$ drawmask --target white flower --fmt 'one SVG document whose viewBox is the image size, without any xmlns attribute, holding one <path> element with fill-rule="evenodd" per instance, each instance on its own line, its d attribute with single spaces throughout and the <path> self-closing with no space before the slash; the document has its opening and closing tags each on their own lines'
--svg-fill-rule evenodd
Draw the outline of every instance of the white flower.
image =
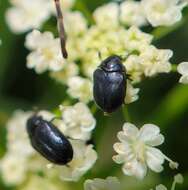
<svg viewBox="0 0 188 190">
<path fill-rule="evenodd" d="M 142 78 L 143 74 L 143 68 L 141 64 L 141 60 L 142 61 L 140 57 L 141 56 L 135 55 L 130 55 L 123 63 L 126 68 L 127 72 L 130 76 L 131 80 L 135 82 L 140 82 Z"/>
<path fill-rule="evenodd" d="M 62 70 L 61 71 L 53 72 L 50 73 L 50 76 L 54 79 L 63 84 L 67 84 L 67 81 L 74 76 L 78 75 L 79 70 L 78 66 L 74 63 L 68 62 L 70 63 L 65 63 Z"/>
<path fill-rule="evenodd" d="M 106 179 L 102 179 L 96 178 L 92 180 L 86 180 L 84 184 L 84 190 L 119 190 L 120 188 L 120 184 L 119 180 L 115 177 L 107 177 Z"/>
<path fill-rule="evenodd" d="M 35 30 L 34 31 L 28 34 L 26 38 L 26 42 L 25 44 L 28 49 L 32 50 L 32 52 L 28 55 L 27 60 L 27 67 L 30 68 L 34 68 L 37 73 L 42 73 L 48 70 L 53 71 L 58 71 L 62 69 L 65 61 L 62 57 L 60 45 L 60 42 L 58 38 L 54 38 L 52 33 L 51 32 L 47 32 L 41 33 L 39 31 Z"/>
<path fill-rule="evenodd" d="M 124 41 L 126 49 L 128 49 L 131 53 L 131 51 L 135 51 L 135 50 L 140 52 L 141 51 L 150 44 L 153 38 L 153 36 L 144 32 L 143 32 L 138 28 L 135 26 L 133 26 L 127 30 L 125 36 L 124 35 L 125 40 Z"/>
<path fill-rule="evenodd" d="M 130 82 L 131 81 L 127 80 L 127 86 L 125 99 L 125 103 L 128 104 L 129 104 L 136 101 L 136 99 L 137 101 L 139 97 L 138 94 L 140 89 L 138 88 L 134 88 Z"/>
<path fill-rule="evenodd" d="M 68 91 L 67 89 L 68 94 L 74 98 L 76 98 L 83 102 L 87 102 L 86 103 L 92 100 L 93 99 L 92 88 L 93 87 L 92 82 L 88 79 L 77 76 L 75 76 L 70 78 L 69 78 L 67 83 L 68 87 Z"/>
<path fill-rule="evenodd" d="M 63 166 L 59 168 L 61 171 L 61 179 L 67 181 L 78 181 L 88 170 L 92 168 L 95 163 L 97 159 L 97 154 L 92 145 L 86 145 L 84 141 L 76 140 L 70 140 L 73 147 L 74 154 L 73 159 L 67 166 Z"/>
<path fill-rule="evenodd" d="M 140 130 L 134 125 L 130 123 L 125 123 L 123 127 L 123 131 L 119 132 L 117 136 L 120 141 L 120 143 L 115 143 L 114 146 L 115 151 L 119 154 L 113 157 L 113 159 L 116 163 L 120 164 L 124 163 L 123 167 L 122 168 L 124 174 L 130 176 L 134 176 L 140 179 L 144 178 L 147 172 L 147 166 L 153 171 L 158 172 L 162 172 L 163 168 L 162 164 L 164 163 L 165 159 L 167 160 L 174 165 L 176 164 L 172 161 L 162 153 L 159 149 L 155 148 L 157 146 L 161 145 L 164 141 L 164 137 L 160 132 L 160 128 L 152 124 L 145 124 Z"/>
<path fill-rule="evenodd" d="M 83 15 L 79 11 L 76 11 L 72 12 L 67 12 L 64 17 L 64 23 L 66 32 L 68 35 L 69 36 L 78 37 L 79 35 L 83 35 L 87 30 L 87 21 Z"/>
<path fill-rule="evenodd" d="M 188 62 L 183 62 L 179 64 L 177 68 L 177 70 L 182 76 L 179 81 L 179 82 L 184 84 L 188 84 Z"/>
<path fill-rule="evenodd" d="M 68 190 L 68 189 L 67 185 L 61 182 L 62 183 L 57 183 L 56 179 L 55 181 L 54 181 L 48 178 L 39 176 L 40 175 L 31 175 L 24 185 L 21 186 L 23 187 L 19 187 L 19 190 L 34 190 L 38 189 L 39 190 L 58 190 L 62 189 L 64 190 Z"/>
<path fill-rule="evenodd" d="M 51 2 L 48 0 L 31 0 L 33 1 L 27 0 L 13 0 L 11 1 L 13 5 L 13 6 L 7 10 L 6 17 L 7 22 L 9 26 L 13 32 L 18 33 L 24 32 L 34 28 L 40 28 L 44 21 L 45 21 L 50 17 L 51 11 Z"/>
<path fill-rule="evenodd" d="M 27 133 L 26 132 L 26 122 L 32 114 L 32 112 L 23 112 L 22 110 L 18 110 L 14 112 L 13 115 L 7 124 L 7 145 L 8 151 L 16 154 L 18 153 L 22 155 L 27 157 L 35 153 L 34 152 L 34 151 L 30 144 Z"/>
<path fill-rule="evenodd" d="M 168 50 L 158 49 L 153 46 L 147 46 L 149 47 L 144 50 L 146 51 L 141 52 L 140 56 L 141 60 L 141 64 L 142 64 L 145 76 L 149 76 L 149 77 L 157 74 L 158 73 L 167 73 L 171 71 L 171 65 L 169 61 L 169 59 L 173 56 L 173 52 L 170 50 Z"/>
<path fill-rule="evenodd" d="M 129 26 L 135 25 L 136 26 L 142 26 L 146 24 L 146 19 L 144 15 L 143 10 L 141 6 L 140 2 L 133 1 L 131 0 L 127 0 L 129 1 L 124 1 L 120 6 L 121 14 L 120 18 L 122 23 Z"/>
<path fill-rule="evenodd" d="M 92 130 L 94 129 L 96 125 L 96 121 L 89 109 L 84 103 L 78 103 L 73 106 L 67 107 L 61 107 L 62 111 L 62 118 L 65 124 L 61 126 L 62 131 L 68 136 L 74 139 L 87 140 L 89 140 L 91 135 Z"/>
<path fill-rule="evenodd" d="M 27 162 L 26 161 L 22 156 L 21 154 L 17 154 L 7 153 L 0 162 L 0 168 L 2 176 L 3 179 L 5 183 L 9 185 L 13 185 L 22 183 L 25 179 L 26 177 L 25 173 L 26 173 L 27 166 Z M 24 144 L 23 145 L 24 147 Z"/>
<path fill-rule="evenodd" d="M 102 28 L 104 28 L 115 27 L 119 25 L 119 8 L 117 3 L 109 3 L 104 5 L 100 7 L 99 7 L 95 10 L 93 14 L 94 20 L 95 20 L 97 25 Z"/>
<path fill-rule="evenodd" d="M 182 16 L 182 12 L 181 14 L 182 8 L 187 4 L 183 3 L 180 3 L 180 0 L 142 0 L 141 4 L 144 11 L 147 19 L 154 27 L 164 25 L 164 26 L 168 26 L 172 25 L 177 22 L 181 20 Z"/>
</svg>

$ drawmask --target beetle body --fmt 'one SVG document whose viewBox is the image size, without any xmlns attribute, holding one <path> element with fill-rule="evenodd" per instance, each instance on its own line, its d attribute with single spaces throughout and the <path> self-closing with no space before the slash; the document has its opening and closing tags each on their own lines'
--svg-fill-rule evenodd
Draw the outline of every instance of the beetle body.
<svg viewBox="0 0 188 190">
<path fill-rule="evenodd" d="M 96 103 L 104 112 L 109 113 L 113 112 L 114 111 L 121 106 L 124 102 L 125 97 L 126 93 L 126 72 L 125 68 L 122 63 L 121 59 L 119 56 L 113 55 L 115 56 L 111 56 L 104 60 L 94 73 L 93 80 L 94 78 L 94 88 L 93 86 L 94 98 Z"/>
<path fill-rule="evenodd" d="M 72 146 L 66 137 L 60 132 L 58 128 L 53 125 L 52 123 L 45 120 L 40 116 L 33 115 L 27 122 L 27 130 L 31 143 L 31 144 L 35 150 L 52 163 L 60 165 L 64 165 L 71 161 L 73 157 L 73 150 Z"/>
</svg>

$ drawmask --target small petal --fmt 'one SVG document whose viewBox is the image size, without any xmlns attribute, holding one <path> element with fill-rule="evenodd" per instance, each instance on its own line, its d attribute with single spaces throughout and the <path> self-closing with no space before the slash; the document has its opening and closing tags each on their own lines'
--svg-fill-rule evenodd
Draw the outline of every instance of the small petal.
<svg viewBox="0 0 188 190">
<path fill-rule="evenodd" d="M 187 75 L 183 75 L 180 79 L 179 82 L 183 84 L 188 84 L 188 73 Z"/>
<path fill-rule="evenodd" d="M 145 124 L 140 130 L 139 139 L 147 143 L 149 141 L 151 141 L 155 139 L 158 135 L 160 131 L 159 127 L 155 125 L 151 124 Z"/>
<path fill-rule="evenodd" d="M 188 75 L 188 62 L 183 62 L 179 64 L 177 68 L 177 70 L 180 74 L 184 75 Z"/>
<path fill-rule="evenodd" d="M 163 153 L 159 150 L 155 148 L 151 148 L 149 147 L 147 148 L 147 152 L 146 154 L 147 158 L 146 160 L 149 168 L 154 171 L 157 172 L 161 172 L 163 169 L 162 164 L 163 164 L 165 159 L 164 158 Z"/>
<path fill-rule="evenodd" d="M 119 155 L 116 155 L 112 157 L 113 161 L 117 163 L 117 164 L 121 164 L 125 162 L 125 155 L 121 154 L 117 154 Z"/>
<path fill-rule="evenodd" d="M 124 134 L 129 138 L 132 139 L 133 137 L 133 139 L 137 137 L 139 131 L 137 127 L 133 124 L 129 123 L 125 123 L 123 127 Z"/>
<path fill-rule="evenodd" d="M 147 145 L 154 146 L 158 146 L 164 143 L 165 138 L 163 138 L 165 137 L 161 134 L 157 135 L 156 137 L 149 141 L 147 141 Z"/>
<path fill-rule="evenodd" d="M 123 170 L 124 174 L 131 176 L 135 176 L 139 179 L 143 179 L 145 176 L 147 172 L 147 169 L 146 164 L 136 161 L 138 160 L 134 160 L 131 162 L 126 163 L 123 167 Z"/>
</svg>

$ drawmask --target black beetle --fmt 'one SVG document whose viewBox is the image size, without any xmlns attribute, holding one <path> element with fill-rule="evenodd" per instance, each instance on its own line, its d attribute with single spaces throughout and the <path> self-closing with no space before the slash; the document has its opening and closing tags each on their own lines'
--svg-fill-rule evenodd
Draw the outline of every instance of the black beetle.
<svg viewBox="0 0 188 190">
<path fill-rule="evenodd" d="M 45 120 L 40 116 L 35 115 L 28 119 L 27 124 L 27 130 L 30 140 L 31 144 L 35 150 L 41 154 L 44 157 L 51 162 L 60 165 L 65 165 L 71 161 L 73 157 L 73 150 L 72 146 L 66 137 L 61 133 L 59 129 L 50 122 L 49 122 Z"/>
<path fill-rule="evenodd" d="M 126 94 L 126 79 L 127 79 L 125 66 L 123 66 L 121 57 L 117 56 L 118 55 L 113 55 L 104 60 L 96 70 L 94 73 L 93 77 L 94 81 L 94 85 L 93 89 L 94 97 L 96 103 L 104 112 L 109 113 L 113 112 L 123 104 Z"/>
</svg>

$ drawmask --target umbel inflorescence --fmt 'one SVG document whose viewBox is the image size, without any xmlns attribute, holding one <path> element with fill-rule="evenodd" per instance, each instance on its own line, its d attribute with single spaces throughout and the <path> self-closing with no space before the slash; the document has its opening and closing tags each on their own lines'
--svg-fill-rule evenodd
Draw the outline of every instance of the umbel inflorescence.
<svg viewBox="0 0 188 190">
<path fill-rule="evenodd" d="M 9 185 L 14 185 L 21 189 L 26 190 L 36 187 L 43 189 L 59 189 L 59 183 L 65 189 L 71 188 L 65 183 L 60 181 L 73 181 L 78 182 L 88 171 L 94 167 L 96 162 L 100 159 L 94 146 L 91 142 L 92 134 L 96 127 L 95 106 L 91 106 L 94 100 L 98 99 L 97 104 L 106 112 L 111 112 L 123 104 L 129 104 L 139 99 L 139 89 L 134 86 L 146 78 L 153 77 L 161 73 L 170 73 L 172 69 L 171 59 L 173 55 L 173 51 L 169 49 L 159 49 L 152 44 L 154 36 L 141 30 L 139 27 L 150 25 L 154 27 L 163 26 L 171 26 L 182 19 L 182 9 L 187 5 L 186 1 L 176 0 L 145 0 L 137 1 L 129 0 L 118 3 L 112 2 L 98 7 L 91 15 L 87 17 L 77 10 L 73 10 L 75 0 L 65 0 L 61 2 L 64 15 L 64 23 L 66 34 L 66 47 L 69 57 L 62 58 L 60 39 L 49 31 L 40 31 L 47 20 L 56 13 L 53 0 L 10 0 L 11 6 L 7 11 L 6 20 L 11 30 L 17 34 L 26 32 L 25 46 L 30 52 L 26 59 L 26 65 L 28 69 L 32 69 L 38 74 L 48 73 L 50 77 L 66 87 L 69 102 L 75 101 L 75 104 L 61 104 L 57 111 L 38 111 L 40 112 L 16 110 L 7 125 L 7 152 L 1 161 L 1 171 L 4 182 Z M 125 122 L 123 129 L 117 135 L 119 141 L 112 146 L 117 154 L 112 157 L 114 163 L 121 164 L 123 174 L 141 179 L 146 176 L 148 168 L 157 173 L 162 172 L 164 161 L 167 160 L 172 169 L 178 169 L 178 163 L 174 162 L 156 147 L 164 143 L 164 137 L 160 132 L 159 127 L 153 124 L 146 124 L 139 128 L 131 123 Z M 114 87 L 119 81 L 114 80 L 114 76 L 120 70 L 112 70 L 100 65 L 110 58 L 118 58 L 122 68 L 120 77 L 124 77 L 121 84 L 121 94 L 121 101 L 117 103 L 117 99 L 108 93 L 109 102 L 107 104 L 104 95 L 109 89 L 108 85 L 105 90 L 101 88 L 101 83 L 105 86 L 107 82 L 93 78 L 93 74 L 96 69 L 100 72 L 102 67 L 104 76 L 112 77 L 114 83 L 110 83 L 113 87 L 110 92 L 114 91 Z M 84 190 L 98 190 L 105 189 L 116 190 L 121 189 L 119 180 L 115 177 L 108 177 L 104 179 L 85 180 Z M 26 130 L 26 124 L 31 117 L 38 117 L 28 130 L 34 130 L 37 126 L 50 127 L 49 141 L 45 141 L 47 131 L 40 131 L 44 138 L 42 142 L 36 131 L 29 131 L 30 138 L 37 151 L 32 148 Z M 70 156 L 62 165 L 56 162 L 51 163 L 54 154 L 59 153 L 58 149 L 64 147 L 64 142 L 68 143 Z M 176 69 L 181 74 L 180 83 L 188 84 L 188 62 L 182 62 Z M 161 190 L 167 188 L 161 185 L 156 187 L 156 190 Z M 179 183 L 180 176 L 175 178 L 175 183 Z M 97 88 L 93 90 L 94 83 Z M 42 174 L 43 178 L 39 175 L 34 174 Z M 59 145 L 58 140 L 62 141 Z M 45 180 L 44 184 L 41 179 Z M 57 148 L 54 152 L 53 148 Z"/>
</svg>

